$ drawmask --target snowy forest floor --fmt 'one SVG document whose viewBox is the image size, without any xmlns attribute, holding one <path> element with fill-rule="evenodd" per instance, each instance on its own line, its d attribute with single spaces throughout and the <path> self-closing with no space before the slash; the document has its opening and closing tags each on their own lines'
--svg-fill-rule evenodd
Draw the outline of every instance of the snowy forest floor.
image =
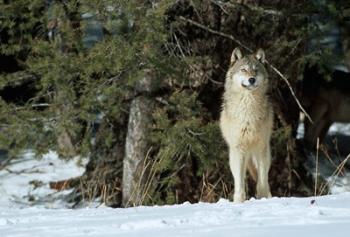
<svg viewBox="0 0 350 237">
<path fill-rule="evenodd" d="M 61 197 L 71 191 L 57 192 L 49 189 L 49 181 L 56 181 L 78 176 L 84 172 L 84 161 L 78 158 L 68 161 L 61 161 L 55 152 L 51 152 L 38 161 L 32 153 L 28 152 L 19 159 L 13 160 L 0 170 L 0 237 L 35 236 L 42 237 L 53 236 L 126 236 L 130 237 L 149 236 L 216 236 L 290 236 L 346 236 L 350 231 L 350 177 L 349 173 L 334 176 L 335 165 L 320 156 L 319 163 L 320 171 L 332 184 L 330 195 L 305 198 L 277 198 L 257 200 L 252 199 L 240 204 L 235 204 L 227 200 L 222 199 L 218 202 L 213 204 L 205 203 L 192 204 L 186 203 L 179 205 L 166 206 L 140 207 L 121 209 L 112 209 L 96 203 L 88 203 L 87 207 L 78 209 L 71 209 L 69 204 L 64 201 Z M 350 126 L 335 124 L 330 131 L 330 137 L 339 135 L 350 135 Z M 315 165 L 315 158 L 311 154 L 305 165 L 312 171 Z M 303 133 L 300 127 L 299 132 Z"/>
<path fill-rule="evenodd" d="M 267 200 L 249 200 L 242 204 L 234 204 L 226 200 L 221 200 L 214 204 L 203 203 L 195 204 L 186 203 L 179 205 L 167 206 L 141 207 L 122 209 L 101 208 L 71 209 L 48 209 L 35 207 L 25 208 L 0 208 L 0 232 L 2 237 L 29 236 L 57 237 L 66 236 L 126 236 L 130 237 L 149 236 L 169 237 L 174 236 L 213 236 L 217 237 L 230 236 L 285 236 L 346 236 L 350 230 L 350 193 L 318 197 L 312 203 L 313 198 L 274 198 Z"/>
</svg>

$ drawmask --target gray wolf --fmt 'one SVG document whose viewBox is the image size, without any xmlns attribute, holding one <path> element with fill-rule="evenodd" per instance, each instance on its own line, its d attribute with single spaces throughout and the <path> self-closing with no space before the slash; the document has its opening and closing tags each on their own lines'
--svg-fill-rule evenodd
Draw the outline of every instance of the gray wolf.
<svg viewBox="0 0 350 237">
<path fill-rule="evenodd" d="M 304 142 L 308 148 L 314 148 L 318 138 L 320 143 L 323 141 L 330 127 L 333 122 L 350 122 L 350 73 L 338 70 L 335 70 L 331 75 L 330 81 L 326 80 L 324 75 L 319 72 L 317 67 L 309 67 L 304 71 L 303 96 L 303 105 L 313 121 L 313 124 L 305 118 L 304 122 L 305 126 Z"/>
<path fill-rule="evenodd" d="M 268 75 L 265 66 L 264 68 L 265 54 L 261 48 L 254 54 L 243 56 L 241 50 L 237 48 L 233 50 L 229 68 L 226 77 L 223 99 L 222 111 L 220 117 L 220 127 L 224 138 L 229 148 L 229 165 L 234 178 L 234 202 L 240 203 L 246 200 L 245 182 L 246 170 L 257 183 L 257 198 L 266 197 L 271 197 L 270 188 L 268 181 L 268 175 L 271 163 L 270 145 L 270 141 L 273 125 L 273 110 L 267 94 L 269 87 Z"/>
</svg>

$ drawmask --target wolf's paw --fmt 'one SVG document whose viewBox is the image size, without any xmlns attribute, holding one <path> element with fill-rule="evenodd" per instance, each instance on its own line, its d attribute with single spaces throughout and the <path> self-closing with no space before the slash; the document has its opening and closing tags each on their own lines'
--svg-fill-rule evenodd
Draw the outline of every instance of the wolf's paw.
<svg viewBox="0 0 350 237">
<path fill-rule="evenodd" d="M 256 195 L 258 199 L 263 198 L 271 198 L 272 196 L 270 191 L 268 190 L 258 190 L 257 195 Z"/>
<path fill-rule="evenodd" d="M 237 193 L 237 194 L 235 193 L 233 197 L 234 203 L 241 203 L 245 201 L 246 199 L 246 194 L 244 193 Z"/>
</svg>

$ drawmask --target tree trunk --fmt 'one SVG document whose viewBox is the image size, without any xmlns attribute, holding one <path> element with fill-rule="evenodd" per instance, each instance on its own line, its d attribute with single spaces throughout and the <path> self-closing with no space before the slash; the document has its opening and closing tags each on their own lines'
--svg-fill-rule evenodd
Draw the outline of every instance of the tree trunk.
<svg viewBox="0 0 350 237">
<path fill-rule="evenodd" d="M 153 101 L 145 96 L 139 96 L 132 101 L 130 111 L 128 126 L 128 131 L 126 139 L 125 151 L 125 155 L 123 163 L 123 183 L 122 181 L 123 202 L 124 206 L 134 205 L 138 205 L 142 204 L 142 199 L 144 188 L 145 179 L 147 176 L 146 171 L 146 160 L 149 147 L 147 141 L 149 134 L 149 126 L 151 122 L 152 108 Z"/>
<path fill-rule="evenodd" d="M 152 120 L 152 114 L 154 105 L 154 101 L 145 94 L 153 91 L 155 86 L 152 80 L 153 79 L 149 72 L 146 72 L 146 76 L 141 80 L 136 87 L 137 92 L 142 94 L 134 98 L 131 104 L 125 146 L 125 156 L 123 162 L 123 175 L 122 188 L 123 204 L 124 206 L 137 205 L 142 205 L 145 190 L 144 185 L 148 176 L 147 173 L 147 156 L 150 151 L 148 140 L 150 136 L 150 127 Z"/>
</svg>

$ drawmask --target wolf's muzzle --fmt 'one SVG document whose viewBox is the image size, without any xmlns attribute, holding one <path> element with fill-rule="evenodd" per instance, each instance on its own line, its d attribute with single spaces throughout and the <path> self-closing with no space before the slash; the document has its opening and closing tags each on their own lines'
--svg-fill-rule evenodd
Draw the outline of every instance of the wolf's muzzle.
<svg viewBox="0 0 350 237">
<path fill-rule="evenodd" d="M 248 79 L 247 80 L 242 82 L 242 86 L 247 89 L 250 90 L 256 89 L 258 85 L 257 86 L 257 82 L 256 78 L 252 77 Z"/>
</svg>

